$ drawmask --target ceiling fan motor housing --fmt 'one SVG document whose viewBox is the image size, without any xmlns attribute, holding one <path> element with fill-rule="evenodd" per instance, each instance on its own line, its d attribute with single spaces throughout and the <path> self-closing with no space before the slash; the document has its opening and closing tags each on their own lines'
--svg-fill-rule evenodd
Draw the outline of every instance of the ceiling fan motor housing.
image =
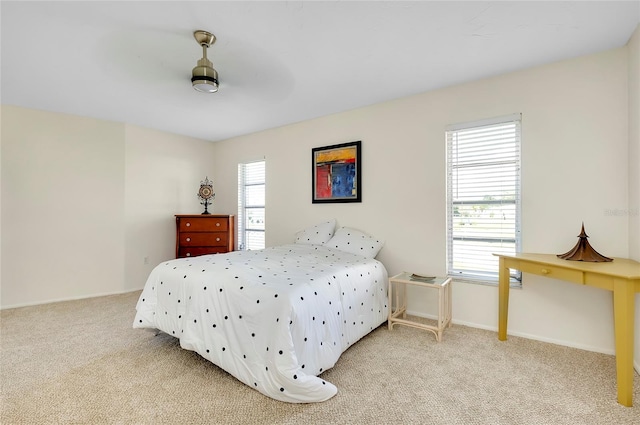
<svg viewBox="0 0 640 425">
<path fill-rule="evenodd" d="M 213 63 L 206 58 L 202 58 L 197 61 L 197 66 L 193 68 L 192 75 L 192 82 L 195 82 L 197 80 L 205 80 L 214 82 L 218 85 L 218 75 L 217 71 L 213 67 Z"/>
</svg>

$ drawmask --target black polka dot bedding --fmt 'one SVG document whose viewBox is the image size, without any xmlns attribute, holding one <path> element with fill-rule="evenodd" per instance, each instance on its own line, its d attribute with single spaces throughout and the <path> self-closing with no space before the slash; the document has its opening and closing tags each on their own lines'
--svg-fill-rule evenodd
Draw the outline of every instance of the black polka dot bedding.
<svg viewBox="0 0 640 425">
<path fill-rule="evenodd" d="M 154 328 L 178 338 L 182 348 L 194 351 L 225 370 L 242 382 L 267 396 L 283 401 L 298 403 L 321 402 L 337 394 L 337 387 L 318 376 L 333 366 L 345 350 L 387 320 L 387 270 L 378 260 L 319 245 L 291 244 L 254 251 L 241 251 L 172 260 L 158 264 L 150 274 L 136 307 L 134 328 Z"/>
</svg>

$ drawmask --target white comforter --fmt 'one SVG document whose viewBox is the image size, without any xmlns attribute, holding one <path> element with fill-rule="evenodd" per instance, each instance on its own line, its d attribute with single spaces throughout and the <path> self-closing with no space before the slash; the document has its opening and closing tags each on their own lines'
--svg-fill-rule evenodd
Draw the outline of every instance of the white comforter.
<svg viewBox="0 0 640 425">
<path fill-rule="evenodd" d="M 225 370 L 247 385 L 274 399 L 290 402 L 317 402 L 327 400 L 337 393 L 337 387 L 317 376 L 335 365 L 342 352 L 387 319 L 387 271 L 379 261 L 317 245 L 292 244 L 255 251 L 244 251 L 172 260 L 160 264 L 151 273 L 137 304 L 134 328 L 156 328 L 180 339 L 181 347 L 194 351 Z"/>
</svg>

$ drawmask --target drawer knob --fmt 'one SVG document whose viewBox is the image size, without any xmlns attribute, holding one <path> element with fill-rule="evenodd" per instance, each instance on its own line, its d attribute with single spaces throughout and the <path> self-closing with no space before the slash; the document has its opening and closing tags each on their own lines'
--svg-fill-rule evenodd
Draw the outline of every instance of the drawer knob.
<svg viewBox="0 0 640 425">
<path fill-rule="evenodd" d="M 216 237 L 216 241 L 220 241 L 220 240 L 219 236 L 217 239 Z"/>
<path fill-rule="evenodd" d="M 186 227 L 190 227 L 191 225 L 190 221 L 189 223 L 188 221 L 186 224 Z"/>
<path fill-rule="evenodd" d="M 541 272 L 543 274 L 549 274 L 550 272 L 550 270 L 546 269 L 542 269 Z"/>
<path fill-rule="evenodd" d="M 220 223 L 216 223 L 216 226 L 219 227 L 220 225 Z"/>
<path fill-rule="evenodd" d="M 190 236 L 189 238 L 188 236 L 186 239 L 187 242 L 190 242 L 191 240 Z"/>
</svg>

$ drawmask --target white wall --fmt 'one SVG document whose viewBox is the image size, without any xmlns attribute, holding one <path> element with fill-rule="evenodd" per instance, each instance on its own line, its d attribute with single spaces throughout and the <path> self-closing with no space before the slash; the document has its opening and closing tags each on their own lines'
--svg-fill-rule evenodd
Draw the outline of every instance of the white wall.
<svg viewBox="0 0 640 425">
<path fill-rule="evenodd" d="M 174 214 L 202 212 L 196 196 L 200 181 L 208 174 L 212 178 L 212 143 L 119 123 L 2 105 L 2 258 L 0 300 L 2 308 L 131 291 L 142 287 L 151 268 L 161 261 L 174 256 L 175 232 Z"/>
<path fill-rule="evenodd" d="M 197 214 L 202 212 L 204 207 L 200 206 L 197 194 L 200 182 L 208 176 L 213 179 L 213 144 L 210 142 L 143 128 L 127 124 L 125 142 L 125 227 L 125 289 L 132 290 L 141 288 L 153 267 L 165 260 L 175 258 L 175 241 L 176 235 L 175 214 Z"/>
<path fill-rule="evenodd" d="M 627 48 L 610 51 L 362 108 L 216 143 L 215 156 L 220 209 L 235 211 L 236 164 L 248 155 L 267 159 L 267 246 L 292 242 L 295 231 L 326 218 L 336 217 L 340 225 L 354 226 L 387 240 L 379 258 L 392 274 L 403 270 L 434 274 L 445 273 L 445 155 L 444 128 L 449 124 L 476 120 L 518 112 L 523 113 L 522 140 L 523 250 L 530 252 L 563 253 L 575 244 L 583 220 L 592 245 L 604 255 L 624 257 L 629 253 L 629 220 L 607 212 L 628 207 L 628 153 Z M 613 353 L 613 324 L 611 294 L 594 288 L 587 288 L 560 281 L 525 275 L 524 289 L 511 291 L 509 333 L 605 352 Z M 311 148 L 362 139 L 363 169 L 362 204 L 311 204 Z M 497 288 L 456 282 L 454 286 L 454 321 L 491 329 L 497 328 Z M 434 314 L 429 295 L 423 303 L 413 297 L 408 309 L 423 314 Z"/>
<path fill-rule="evenodd" d="M 115 292 L 122 289 L 124 277 L 124 125 L 88 118 L 2 106 L 2 278 L 1 299 L 3 307 L 17 304 L 34 303 Z"/>
<path fill-rule="evenodd" d="M 629 118 L 629 206 L 628 213 L 630 233 L 630 241 L 629 254 L 631 258 L 640 261 L 640 26 L 638 26 L 635 31 L 628 45 L 629 61 Z"/>
<path fill-rule="evenodd" d="M 629 246 L 629 257 L 640 262 L 640 27 L 638 25 L 628 44 L 629 106 L 629 202 L 628 212 L 630 241 Z M 635 352 L 634 360 L 637 370 L 640 370 L 640 294 L 636 294 L 635 331 Z"/>
</svg>

